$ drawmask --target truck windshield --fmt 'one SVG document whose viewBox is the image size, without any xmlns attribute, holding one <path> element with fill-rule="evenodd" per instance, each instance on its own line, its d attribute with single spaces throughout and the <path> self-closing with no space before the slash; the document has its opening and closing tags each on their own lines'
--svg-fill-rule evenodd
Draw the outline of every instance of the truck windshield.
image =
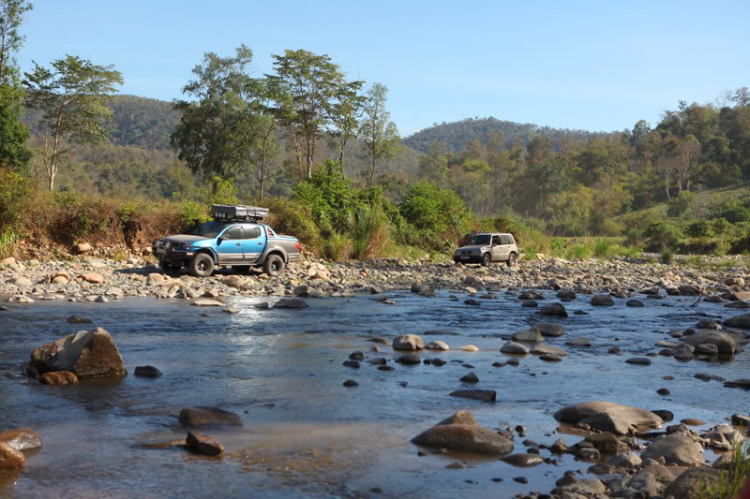
<svg viewBox="0 0 750 499">
<path fill-rule="evenodd" d="M 484 246 L 490 244 L 490 235 L 484 234 L 486 235 L 480 235 L 470 236 L 466 244 L 468 246 Z"/>
<path fill-rule="evenodd" d="M 186 234 L 200 236 L 210 238 L 216 237 L 223 229 L 227 224 L 224 222 L 211 221 L 195 227 L 186 232 L 188 233 Z"/>
</svg>

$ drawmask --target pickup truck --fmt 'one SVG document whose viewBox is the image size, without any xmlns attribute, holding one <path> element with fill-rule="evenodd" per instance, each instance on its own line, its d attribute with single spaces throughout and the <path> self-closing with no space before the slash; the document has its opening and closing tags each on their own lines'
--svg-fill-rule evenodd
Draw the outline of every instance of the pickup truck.
<svg viewBox="0 0 750 499">
<path fill-rule="evenodd" d="M 271 276 L 278 276 L 283 272 L 285 265 L 300 258 L 300 245 L 297 238 L 276 234 L 270 226 L 258 223 L 262 215 L 267 216 L 268 210 L 238 205 L 213 205 L 212 210 L 213 220 L 194 227 L 184 234 L 173 235 L 155 241 L 152 249 L 162 268 L 169 273 L 179 272 L 183 267 L 187 267 L 192 275 L 199 277 L 209 277 L 217 267 L 228 266 L 241 273 L 245 273 L 254 267 L 261 267 L 265 273 Z"/>
</svg>

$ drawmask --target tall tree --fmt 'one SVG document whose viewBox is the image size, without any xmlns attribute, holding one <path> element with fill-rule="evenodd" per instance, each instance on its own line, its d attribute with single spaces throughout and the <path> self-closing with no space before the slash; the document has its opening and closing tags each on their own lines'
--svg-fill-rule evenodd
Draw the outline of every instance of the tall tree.
<svg viewBox="0 0 750 499">
<path fill-rule="evenodd" d="M 28 128 L 19 121 L 20 105 L 20 89 L 14 88 L 9 85 L 0 85 L 0 168 L 8 169 L 17 173 L 28 174 L 28 166 L 32 156 L 32 151 L 25 145 L 30 136 Z"/>
<path fill-rule="evenodd" d="M 365 97 L 359 93 L 364 82 L 361 81 L 343 82 L 335 91 L 333 104 L 331 107 L 331 121 L 333 128 L 330 133 L 332 141 L 335 145 L 339 152 L 339 157 L 338 161 L 341 166 L 342 175 L 344 175 L 345 167 L 344 163 L 346 146 L 349 140 L 357 136 L 359 125 L 359 121 L 364 111 Z"/>
<path fill-rule="evenodd" d="M 49 182 L 49 190 L 53 191 L 60 158 L 71 149 L 63 147 L 63 138 L 73 143 L 96 143 L 106 140 L 106 131 L 101 121 L 111 116 L 112 112 L 106 105 L 109 98 L 117 91 L 116 86 L 123 83 L 122 75 L 111 66 L 101 66 L 68 54 L 64 59 L 53 61 L 49 70 L 35 63 L 33 72 L 25 74 L 24 84 L 26 88 L 28 106 L 41 111 L 44 133 L 43 163 L 47 171 Z"/>
<path fill-rule="evenodd" d="M 361 136 L 368 154 L 370 162 L 367 183 L 368 187 L 372 187 L 377 159 L 391 159 L 402 151 L 401 140 L 396 124 L 390 121 L 390 113 L 386 110 L 387 96 L 388 90 L 386 86 L 376 82 L 367 93 L 367 100 L 364 106 L 364 113 L 365 117 L 361 126 Z"/>
<path fill-rule="evenodd" d="M 33 5 L 29 2 L 25 0 L 0 0 L 0 83 L 3 83 L 6 79 L 6 68 L 10 66 L 14 63 L 13 53 L 18 51 L 26 37 L 20 35 L 18 29 L 22 22 L 24 14 L 32 9 Z"/>
<path fill-rule="evenodd" d="M 318 139 L 324 134 L 332 115 L 333 99 L 337 89 L 341 88 L 344 82 L 344 75 L 337 64 L 333 63 L 328 55 L 318 55 L 305 50 L 286 50 L 284 55 L 273 55 L 276 74 L 269 77 L 281 79 L 289 86 L 292 96 L 287 125 L 292 135 L 300 169 L 307 178 L 311 177 Z"/>
<path fill-rule="evenodd" d="M 218 186 L 218 180 L 228 180 L 250 165 L 257 135 L 256 109 L 252 105 L 254 99 L 258 98 L 258 87 L 248 73 L 253 54 L 248 47 L 241 45 L 233 57 L 221 57 L 213 53 L 205 53 L 203 61 L 192 70 L 196 78 L 183 87 L 183 93 L 193 96 L 194 100 L 177 100 L 173 106 L 181 113 L 181 119 L 171 136 L 171 145 L 178 153 L 179 159 L 185 161 L 192 171 L 206 179 L 212 179 L 214 191 Z"/>
</svg>

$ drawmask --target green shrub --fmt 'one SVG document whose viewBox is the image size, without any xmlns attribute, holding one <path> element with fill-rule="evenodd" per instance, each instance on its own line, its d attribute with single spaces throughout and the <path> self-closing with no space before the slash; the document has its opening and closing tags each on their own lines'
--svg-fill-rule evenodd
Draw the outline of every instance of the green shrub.
<svg viewBox="0 0 750 499">
<path fill-rule="evenodd" d="M 692 237 L 699 238 L 708 237 L 712 237 L 713 235 L 711 228 L 711 224 L 706 220 L 694 220 L 688 224 L 685 232 L 687 236 Z"/>
<path fill-rule="evenodd" d="M 650 251 L 660 251 L 669 248 L 675 248 L 680 242 L 683 236 L 681 229 L 673 224 L 662 222 L 650 224 L 644 233 L 646 240 L 646 249 Z"/>
<path fill-rule="evenodd" d="M 594 244 L 593 255 L 598 258 L 604 259 L 609 257 L 611 252 L 611 244 L 607 240 L 603 239 L 597 239 Z"/>
<path fill-rule="evenodd" d="M 560 238 L 553 238 L 550 242 L 549 246 L 551 255 L 561 257 L 566 253 L 566 249 L 568 242 L 566 239 Z"/>
<path fill-rule="evenodd" d="M 453 241 L 469 229 L 470 215 L 463 201 L 454 191 L 447 189 L 439 189 L 430 183 L 415 183 L 407 193 L 400 207 L 400 211 L 405 220 L 416 228 L 419 234 L 420 245 L 427 248 L 444 250 L 450 247 Z"/>
<path fill-rule="evenodd" d="M 576 243 L 569 248 L 566 254 L 566 258 L 572 260 L 584 260 L 590 256 L 589 250 L 585 244 L 581 243 Z"/>
<path fill-rule="evenodd" d="M 668 202 L 667 213 L 669 217 L 679 218 L 690 214 L 690 212 L 695 199 L 695 194 L 688 191 L 681 191 L 679 194 Z"/>
<path fill-rule="evenodd" d="M 661 263 L 666 264 L 668 264 L 672 262 L 674 257 L 674 251 L 670 249 L 666 248 L 664 249 L 663 249 L 660 255 L 660 259 Z"/>
<path fill-rule="evenodd" d="M 351 247 L 351 242 L 347 234 L 345 234 L 334 232 L 325 239 L 323 243 L 323 255 L 327 258 L 334 261 L 340 261 L 346 259 Z"/>
</svg>

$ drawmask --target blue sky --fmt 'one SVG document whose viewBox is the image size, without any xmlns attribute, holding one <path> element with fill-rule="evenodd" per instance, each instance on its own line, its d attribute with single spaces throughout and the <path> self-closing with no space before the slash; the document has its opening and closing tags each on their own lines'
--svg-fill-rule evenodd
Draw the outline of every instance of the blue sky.
<svg viewBox="0 0 750 499">
<path fill-rule="evenodd" d="M 655 125 L 664 109 L 675 109 L 679 100 L 712 102 L 724 91 L 750 85 L 750 0 L 698 2 L 685 0 L 585 1 L 540 0 L 512 1 L 325 1 L 285 0 L 260 2 L 244 0 L 33 0 L 35 9 L 27 15 L 22 31 L 28 38 L 18 57 L 22 70 L 30 70 L 32 59 L 43 65 L 71 53 L 99 64 L 113 64 L 126 78 L 121 92 L 166 100 L 176 99 L 205 51 L 228 55 L 242 42 L 254 50 L 254 70 L 259 76 L 272 70 L 271 54 L 301 48 L 329 56 L 353 79 L 384 83 L 390 89 L 388 109 L 404 137 L 438 122 L 490 116 L 505 120 L 566 128 L 609 131 L 630 128 L 641 118 Z"/>
</svg>

